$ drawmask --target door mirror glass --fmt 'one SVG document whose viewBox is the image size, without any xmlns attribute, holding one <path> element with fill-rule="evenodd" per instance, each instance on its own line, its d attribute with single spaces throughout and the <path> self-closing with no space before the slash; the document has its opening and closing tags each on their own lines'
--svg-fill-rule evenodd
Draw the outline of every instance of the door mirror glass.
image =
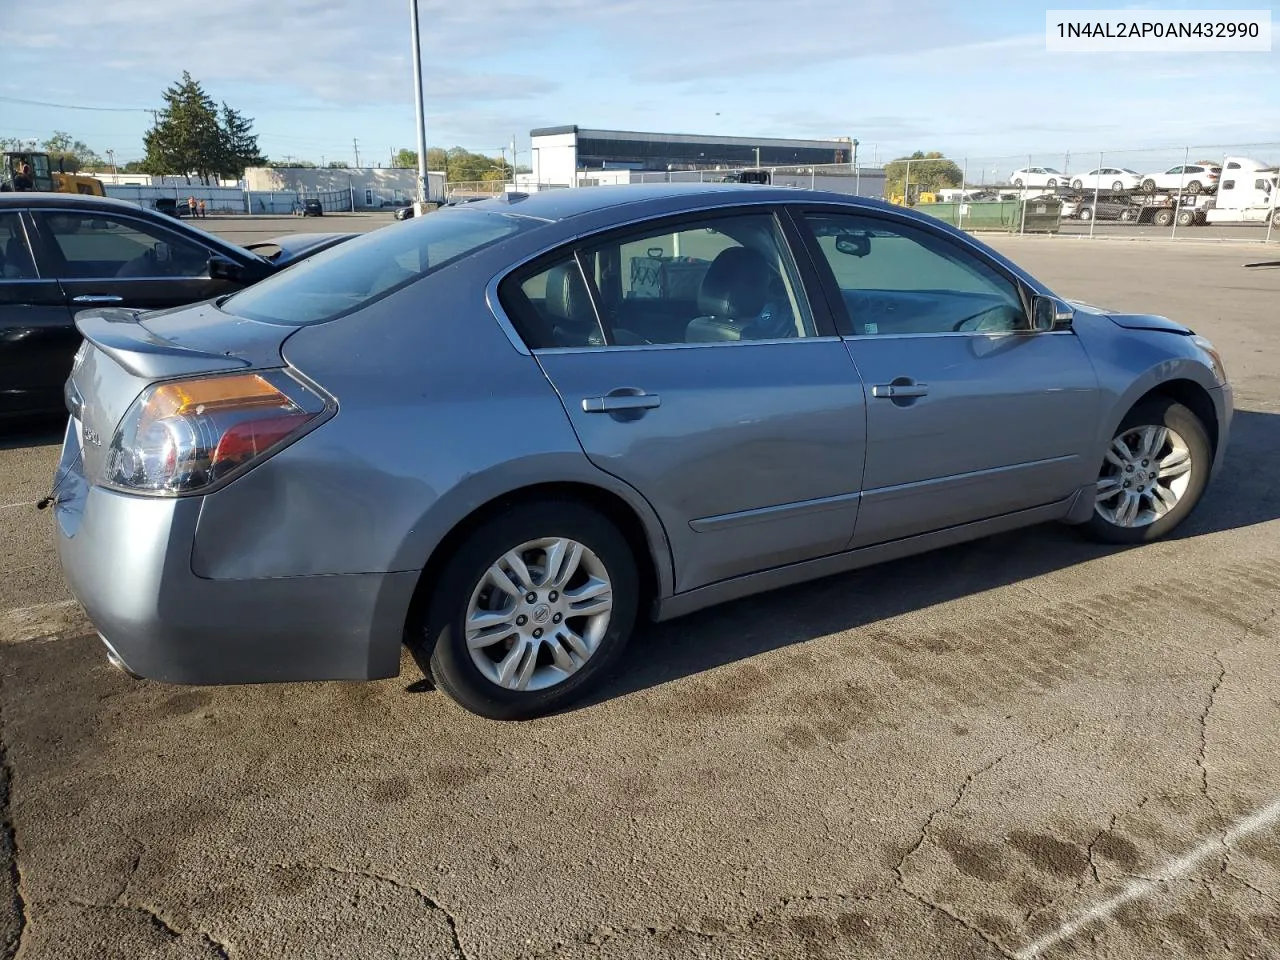
<svg viewBox="0 0 1280 960">
<path fill-rule="evenodd" d="M 242 271 L 239 265 L 227 258 L 215 255 L 208 259 L 208 274 L 211 279 L 237 281 L 241 279 Z"/>
<path fill-rule="evenodd" d="M 1070 328 L 1073 315 L 1073 311 L 1066 303 L 1049 296 L 1038 295 L 1032 298 L 1032 329 L 1037 332 L 1046 332 Z"/>
<path fill-rule="evenodd" d="M 869 234 L 863 233 L 846 233 L 836 236 L 835 247 L 839 253 L 862 258 L 868 256 L 871 252 L 871 239 Z"/>
</svg>

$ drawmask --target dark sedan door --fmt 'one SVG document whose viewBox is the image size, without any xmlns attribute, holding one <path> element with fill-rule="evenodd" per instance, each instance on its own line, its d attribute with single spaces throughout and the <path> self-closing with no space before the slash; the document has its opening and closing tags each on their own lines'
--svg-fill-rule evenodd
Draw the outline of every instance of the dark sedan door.
<svg viewBox="0 0 1280 960">
<path fill-rule="evenodd" d="M 237 290 L 241 284 L 209 277 L 208 261 L 213 251 L 198 240 L 140 218 L 115 212 L 46 209 L 33 212 L 39 235 L 60 281 L 69 308 L 74 312 L 95 306 L 115 306 L 145 309 L 158 309 L 201 301 Z"/>
<path fill-rule="evenodd" d="M 79 340 L 63 293 L 56 279 L 42 272 L 35 261 L 21 214 L 16 211 L 0 212 L 0 416 L 21 416 L 63 410 L 62 390 Z"/>
</svg>

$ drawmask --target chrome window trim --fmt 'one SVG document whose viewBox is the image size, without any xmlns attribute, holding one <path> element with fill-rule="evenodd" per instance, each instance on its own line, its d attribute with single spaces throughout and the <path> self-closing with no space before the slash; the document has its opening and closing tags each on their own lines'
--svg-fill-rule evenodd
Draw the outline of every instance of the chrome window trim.
<svg viewBox="0 0 1280 960">
<path fill-rule="evenodd" d="M 1035 337 L 1055 335 L 1074 335 L 1074 329 L 1056 330 L 964 331 L 950 331 L 876 334 L 854 334 L 841 338 L 850 341 L 861 341 L 887 339 L 912 339 L 946 337 L 950 338 L 957 337 Z"/>
<path fill-rule="evenodd" d="M 804 208 L 828 208 L 834 212 L 850 213 L 839 201 L 824 194 L 816 199 L 799 195 L 785 198 L 735 199 L 730 203 L 712 201 L 727 194 L 699 194 L 699 204 L 671 213 L 632 215 L 602 228 L 578 230 L 554 242 L 542 246 L 535 252 L 506 265 L 485 286 L 485 300 L 496 321 L 519 354 L 533 356 L 502 307 L 498 295 L 498 287 L 506 277 L 529 263 L 562 247 L 572 247 L 584 238 L 656 220 L 708 213 L 719 210 L 730 211 L 745 207 L 785 208 L 802 216 Z M 1016 285 L 1023 284 L 1034 294 L 1057 296 L 1043 284 L 1017 265 L 998 260 L 969 233 L 960 230 L 957 235 L 940 230 L 950 241 L 966 248 L 967 252 L 982 259 L 990 267 L 1010 279 Z M 925 221 L 923 214 L 910 215 L 902 211 L 855 204 L 853 213 L 903 222 L 924 230 L 937 229 Z M 700 346 L 704 344 L 610 346 L 609 350 L 645 348 L 661 346 Z M 840 335 L 832 337 L 785 338 L 781 341 L 843 339 Z M 859 335 L 855 338 L 882 336 L 936 336 L 942 334 L 904 334 L 900 335 Z M 539 348 L 538 352 L 545 350 L 571 350 L 579 348 Z M 1042 331 L 1038 333 L 1074 333 L 1069 331 Z M 738 342 L 755 343 L 780 342 L 759 340 Z"/>
<path fill-rule="evenodd" d="M 584 353 L 598 353 L 605 349 L 610 352 L 627 351 L 631 352 L 678 349 L 695 349 L 713 347 L 735 347 L 739 346 L 800 344 L 822 342 L 838 342 L 841 338 L 835 335 L 830 336 L 794 337 L 749 340 L 723 341 L 631 344 L 538 348 L 532 351 L 533 356 Z"/>
</svg>

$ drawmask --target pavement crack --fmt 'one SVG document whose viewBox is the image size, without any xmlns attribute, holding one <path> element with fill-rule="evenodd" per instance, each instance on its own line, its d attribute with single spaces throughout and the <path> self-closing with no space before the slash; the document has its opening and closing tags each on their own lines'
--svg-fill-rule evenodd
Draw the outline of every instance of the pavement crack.
<svg viewBox="0 0 1280 960">
<path fill-rule="evenodd" d="M 1087 861 L 1095 883 L 1101 883 L 1098 865 L 1095 859 L 1095 852 L 1096 846 L 1103 837 L 1114 831 L 1119 818 L 1119 814 L 1113 813 L 1107 826 L 1097 832 L 1086 848 Z M 1077 891 L 1083 887 L 1083 878 L 1077 887 Z"/>
<path fill-rule="evenodd" d="M 228 945 L 202 930 L 183 931 L 153 908 L 142 904 L 122 902 L 118 897 L 116 902 L 105 904 L 71 898 L 64 901 L 84 909 L 112 913 L 127 913 L 141 915 L 155 931 L 172 940 L 178 941 L 190 936 L 198 938 L 221 960 L 232 960 L 232 952 Z"/>
<path fill-rule="evenodd" d="M 17 928 L 4 946 L 6 960 L 12 960 L 21 950 L 23 939 L 28 922 L 27 906 L 23 892 L 23 885 L 19 859 L 19 847 L 13 820 L 11 799 L 14 771 L 9 759 L 3 719 L 3 707 L 0 703 L 0 782 L 0 835 L 3 839 L 12 889 L 12 909 L 17 921 Z"/>
<path fill-rule="evenodd" d="M 1220 653 L 1215 651 L 1213 657 L 1218 667 L 1218 673 L 1211 685 L 1206 697 L 1204 708 L 1199 716 L 1199 730 L 1200 742 L 1196 761 L 1201 775 L 1201 791 L 1214 809 L 1215 814 L 1218 813 L 1216 802 L 1210 790 L 1209 773 L 1206 763 L 1209 718 L 1215 704 L 1218 691 L 1226 676 L 1226 667 Z"/>
<path fill-rule="evenodd" d="M 453 960 L 470 960 L 467 953 L 461 942 L 458 923 L 452 912 L 422 888 L 393 876 L 374 871 L 341 867 L 329 864 L 316 864 L 306 863 L 288 864 L 279 863 L 271 865 L 273 869 L 283 870 L 300 869 L 321 870 L 337 876 L 362 878 L 390 885 L 397 889 L 414 895 L 429 908 L 442 914 L 449 929 L 452 942 Z"/>
<path fill-rule="evenodd" d="M 995 938 L 956 913 L 947 906 L 930 900 L 919 893 L 903 886 L 903 891 L 906 895 L 927 908 L 946 917 L 972 934 L 978 937 L 1002 956 L 1011 960 L 1015 960 L 1015 955 Z"/>
</svg>

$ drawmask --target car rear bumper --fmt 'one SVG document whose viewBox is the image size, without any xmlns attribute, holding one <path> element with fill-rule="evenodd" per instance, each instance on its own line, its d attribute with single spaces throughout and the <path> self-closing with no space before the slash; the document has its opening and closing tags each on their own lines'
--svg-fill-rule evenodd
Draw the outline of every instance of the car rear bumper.
<svg viewBox="0 0 1280 960">
<path fill-rule="evenodd" d="M 345 679 L 373 679 L 397 675 L 406 612 L 417 581 L 416 573 L 336 575 L 244 580 L 214 580 L 196 576 L 191 569 L 192 545 L 201 498 L 160 498 L 126 495 L 88 484 L 79 466 L 75 419 L 69 425 L 58 472 L 55 510 L 58 554 L 71 590 L 124 670 L 145 678 L 175 683 L 218 684 Z"/>
</svg>

